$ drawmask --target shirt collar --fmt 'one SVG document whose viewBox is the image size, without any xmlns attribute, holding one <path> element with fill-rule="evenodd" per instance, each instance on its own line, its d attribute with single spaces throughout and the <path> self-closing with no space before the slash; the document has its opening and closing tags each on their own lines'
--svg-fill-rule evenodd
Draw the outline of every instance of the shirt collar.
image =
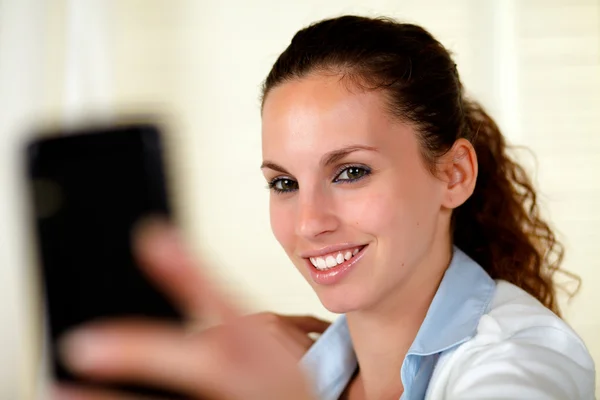
<svg viewBox="0 0 600 400">
<path fill-rule="evenodd" d="M 313 389 L 319 400 L 337 400 L 349 382 L 357 366 L 357 360 L 354 351 L 345 315 L 341 315 L 328 328 L 305 354 L 300 364 L 312 381 Z"/>
<path fill-rule="evenodd" d="M 450 265 L 446 271 L 415 339 L 407 353 L 422 356 L 438 353 L 462 343 L 475 335 L 481 316 L 486 312 L 491 301 L 495 288 L 495 283 L 483 268 L 458 248 L 454 246 L 454 253 Z"/>
<path fill-rule="evenodd" d="M 475 335 L 481 316 L 487 311 L 495 289 L 495 283 L 481 267 L 455 246 L 452 260 L 444 275 L 424 320 L 402 366 L 401 377 L 404 387 L 403 399 L 419 398 L 423 397 L 435 363 L 439 354 L 468 340 Z M 334 400 L 340 396 L 356 369 L 357 363 L 345 316 L 343 314 L 327 329 L 305 355 L 301 361 L 301 365 L 312 379 L 315 392 L 321 400 Z M 426 356 L 436 356 L 429 362 L 422 362 Z M 419 371 L 426 366 L 429 371 Z M 418 374 L 419 382 L 415 381 Z"/>
</svg>

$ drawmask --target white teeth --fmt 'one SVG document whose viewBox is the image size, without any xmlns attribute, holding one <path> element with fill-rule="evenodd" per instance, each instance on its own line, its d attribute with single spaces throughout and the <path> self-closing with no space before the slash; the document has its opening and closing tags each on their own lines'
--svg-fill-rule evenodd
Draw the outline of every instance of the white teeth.
<svg viewBox="0 0 600 400">
<path fill-rule="evenodd" d="M 317 260 L 317 267 L 321 269 L 327 268 L 326 267 L 326 263 L 325 261 L 322 257 L 318 257 Z"/>
<path fill-rule="evenodd" d="M 358 248 L 352 251 L 348 250 L 345 253 L 341 252 L 324 257 L 311 257 L 310 260 L 311 264 L 316 268 L 320 270 L 326 270 L 334 267 L 345 262 L 350 259 L 359 252 Z"/>
<path fill-rule="evenodd" d="M 333 267 L 337 265 L 336 259 L 333 257 L 332 256 L 328 256 L 326 259 L 326 263 L 327 267 Z"/>
</svg>

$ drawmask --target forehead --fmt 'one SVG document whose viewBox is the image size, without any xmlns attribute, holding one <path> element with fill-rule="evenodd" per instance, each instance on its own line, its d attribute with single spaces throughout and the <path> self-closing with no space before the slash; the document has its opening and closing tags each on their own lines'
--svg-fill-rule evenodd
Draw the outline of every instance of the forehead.
<svg viewBox="0 0 600 400">
<path fill-rule="evenodd" d="M 263 153 L 267 154 L 272 150 L 280 151 L 284 148 L 295 149 L 320 147 L 326 151 L 328 147 L 377 139 L 376 134 L 388 130 L 394 123 L 385 111 L 383 95 L 378 91 L 353 90 L 337 76 L 314 75 L 309 77 L 288 82 L 274 88 L 266 97 L 262 117 Z"/>
</svg>

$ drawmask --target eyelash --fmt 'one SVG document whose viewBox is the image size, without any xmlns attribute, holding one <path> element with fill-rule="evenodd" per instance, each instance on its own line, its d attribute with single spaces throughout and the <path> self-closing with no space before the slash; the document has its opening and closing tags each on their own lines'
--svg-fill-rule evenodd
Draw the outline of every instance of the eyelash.
<svg viewBox="0 0 600 400">
<path fill-rule="evenodd" d="M 354 164 L 348 164 L 342 166 L 337 169 L 333 182 L 336 183 L 348 184 L 357 182 L 371 175 L 372 169 L 364 165 Z M 267 188 L 273 191 L 277 194 L 282 194 L 291 192 L 296 191 L 291 189 L 289 190 L 283 190 L 276 188 L 276 184 L 280 181 L 285 180 L 294 181 L 293 179 L 286 177 L 277 177 L 268 182 Z M 356 168 L 364 171 L 364 173 L 361 177 L 354 179 L 336 180 L 344 171 L 351 169 L 352 168 Z"/>
</svg>

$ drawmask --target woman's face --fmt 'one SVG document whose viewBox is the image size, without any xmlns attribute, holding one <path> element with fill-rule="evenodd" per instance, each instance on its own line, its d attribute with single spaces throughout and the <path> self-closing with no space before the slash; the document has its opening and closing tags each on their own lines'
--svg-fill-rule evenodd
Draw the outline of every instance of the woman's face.
<svg viewBox="0 0 600 400">
<path fill-rule="evenodd" d="M 263 172 L 271 188 L 270 216 L 273 232 L 294 264 L 313 288 L 326 308 L 333 312 L 343 313 L 375 307 L 389 296 L 421 281 L 419 277 L 434 252 L 434 242 L 447 233 L 449 220 L 442 210 L 445 183 L 431 174 L 422 159 L 415 130 L 409 125 L 391 118 L 386 112 L 382 92 L 351 90 L 336 77 L 315 75 L 280 85 L 269 92 L 264 105 L 262 117 Z"/>
</svg>

